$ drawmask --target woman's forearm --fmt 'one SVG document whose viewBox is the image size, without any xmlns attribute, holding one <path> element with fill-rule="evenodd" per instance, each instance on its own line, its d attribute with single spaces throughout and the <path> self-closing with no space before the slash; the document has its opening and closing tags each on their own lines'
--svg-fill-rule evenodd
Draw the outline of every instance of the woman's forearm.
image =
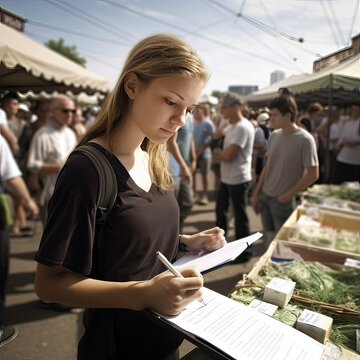
<svg viewBox="0 0 360 360">
<path fill-rule="evenodd" d="M 143 289 L 143 282 L 115 282 L 105 281 L 88 278 L 65 269 L 59 269 L 51 268 L 42 264 L 38 264 L 35 280 L 35 288 L 36 292 L 41 299 L 52 302 L 56 302 L 66 304 L 71 306 L 89 308 L 126 308 L 136 310 L 140 310 L 145 308 Z"/>
</svg>

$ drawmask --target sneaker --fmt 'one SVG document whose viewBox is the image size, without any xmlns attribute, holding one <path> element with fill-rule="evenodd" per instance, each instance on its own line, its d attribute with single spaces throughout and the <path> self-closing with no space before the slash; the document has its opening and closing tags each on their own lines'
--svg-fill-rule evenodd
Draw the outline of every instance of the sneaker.
<svg viewBox="0 0 360 360">
<path fill-rule="evenodd" d="M 8 326 L 10 327 L 5 327 L 2 329 L 0 329 L 0 348 L 5 345 L 9 343 L 15 339 L 17 337 L 18 333 L 18 329 L 15 327 Z"/>
<path fill-rule="evenodd" d="M 198 202 L 198 204 L 203 205 L 207 205 L 209 201 L 208 202 L 208 197 L 205 195 L 203 195 Z"/>
</svg>

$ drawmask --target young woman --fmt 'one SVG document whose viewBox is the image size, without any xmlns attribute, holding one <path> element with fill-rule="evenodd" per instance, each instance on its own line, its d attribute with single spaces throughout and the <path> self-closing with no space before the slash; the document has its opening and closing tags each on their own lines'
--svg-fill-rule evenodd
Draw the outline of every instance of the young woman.
<svg viewBox="0 0 360 360">
<path fill-rule="evenodd" d="M 96 121 L 80 143 L 89 143 L 103 152 L 109 159 L 117 176 L 119 193 L 111 213 L 107 219 L 104 236 L 100 245 L 95 235 L 95 219 L 98 178 L 95 168 L 85 156 L 75 154 L 70 157 L 59 175 L 54 194 L 49 206 L 49 213 L 40 246 L 35 258 L 38 263 L 35 284 L 38 295 L 41 299 L 87 308 L 84 319 L 86 329 L 78 347 L 78 359 L 170 359 L 182 341 L 181 336 L 155 324 L 142 309 L 150 309 L 170 315 L 179 313 L 188 303 L 201 296 L 202 276 L 193 269 L 181 269 L 184 278 L 175 278 L 156 258 L 156 251 L 160 251 L 169 259 L 175 259 L 179 240 L 179 210 L 172 191 L 172 180 L 167 163 L 166 142 L 184 123 L 186 115 L 194 109 L 208 76 L 206 69 L 196 53 L 183 41 L 173 36 L 165 35 L 154 35 L 141 41 L 131 50 L 114 91 L 108 96 Z M 201 249 L 214 250 L 224 245 L 225 241 L 223 231 L 217 227 L 194 235 L 181 235 L 181 241 L 192 251 Z"/>
</svg>

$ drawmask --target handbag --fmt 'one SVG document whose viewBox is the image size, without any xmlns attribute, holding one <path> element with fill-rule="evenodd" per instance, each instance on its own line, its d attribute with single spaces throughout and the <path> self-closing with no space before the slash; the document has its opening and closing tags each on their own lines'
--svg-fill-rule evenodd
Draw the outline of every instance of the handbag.
<svg viewBox="0 0 360 360">
<path fill-rule="evenodd" d="M 13 222 L 12 209 L 9 198 L 6 194 L 0 194 L 0 228 L 4 229 L 8 226 L 12 225 Z"/>
</svg>

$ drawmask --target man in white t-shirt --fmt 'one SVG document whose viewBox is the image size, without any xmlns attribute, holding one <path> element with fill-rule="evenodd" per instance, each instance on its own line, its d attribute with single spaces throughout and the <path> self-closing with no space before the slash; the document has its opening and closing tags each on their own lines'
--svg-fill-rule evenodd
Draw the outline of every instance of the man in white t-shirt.
<svg viewBox="0 0 360 360">
<path fill-rule="evenodd" d="M 225 94 L 220 103 L 220 112 L 223 117 L 229 121 L 228 125 L 216 131 L 215 139 L 224 135 L 223 150 L 218 149 L 217 154 L 220 161 L 220 184 L 218 192 L 216 207 L 216 225 L 223 229 L 227 232 L 228 226 L 228 213 L 230 202 L 233 204 L 235 223 L 235 238 L 237 239 L 245 237 L 249 235 L 249 222 L 246 210 L 248 194 L 252 178 L 251 171 L 252 154 L 254 142 L 255 129 L 248 119 L 243 116 L 241 109 L 242 104 L 240 98 L 237 94 L 229 92 Z M 245 261 L 249 259 L 249 253 L 244 255 L 239 261 Z"/>
<path fill-rule="evenodd" d="M 269 105 L 270 113 L 270 121 L 272 126 L 275 130 L 271 135 L 269 140 L 266 163 L 262 171 L 258 182 L 252 196 L 252 204 L 256 213 L 261 212 L 263 227 L 269 242 L 276 231 L 277 232 L 285 221 L 295 208 L 295 197 L 297 193 L 305 189 L 315 181 L 319 175 L 318 159 L 314 137 L 305 130 L 298 127 L 295 121 L 297 117 L 297 105 L 293 97 L 283 95 L 274 99 Z"/>
<path fill-rule="evenodd" d="M 350 118 L 344 124 L 337 143 L 338 151 L 335 168 L 334 183 L 339 184 L 346 181 L 360 181 L 360 136 L 359 132 L 360 122 L 360 105 L 352 105 L 350 111 Z"/>
<path fill-rule="evenodd" d="M 1 192 L 3 184 L 9 190 L 13 197 L 20 201 L 28 212 L 29 215 L 36 215 L 38 212 L 37 206 L 31 198 L 24 182 L 21 176 L 21 173 L 17 165 L 10 149 L 3 136 L 0 135 L 0 182 Z M 5 327 L 4 321 L 5 299 L 5 285 L 8 272 L 9 250 L 9 231 L 5 216 L 0 216 L 0 347 L 12 341 L 17 335 L 17 329 L 9 326 Z M 2 215 L 4 215 L 6 204 L 2 204 L 1 207 Z M 1 198 L 4 203 L 6 198 Z"/>
<path fill-rule="evenodd" d="M 43 223 L 45 223 L 48 203 L 52 195 L 58 175 L 69 154 L 75 147 L 77 142 L 75 133 L 69 127 L 76 110 L 73 101 L 65 95 L 60 95 L 54 99 L 50 105 L 51 111 L 49 121 L 37 131 L 32 139 L 28 155 L 28 159 L 27 168 L 32 172 L 38 175 L 43 187 L 38 202 L 40 206 L 41 214 Z"/>
<path fill-rule="evenodd" d="M 17 151 L 18 151 L 19 147 L 15 136 L 9 128 L 7 119 L 7 115 L 3 109 L 0 109 L 0 132 L 1 134 L 5 139 L 8 143 L 14 155 Z"/>
</svg>

